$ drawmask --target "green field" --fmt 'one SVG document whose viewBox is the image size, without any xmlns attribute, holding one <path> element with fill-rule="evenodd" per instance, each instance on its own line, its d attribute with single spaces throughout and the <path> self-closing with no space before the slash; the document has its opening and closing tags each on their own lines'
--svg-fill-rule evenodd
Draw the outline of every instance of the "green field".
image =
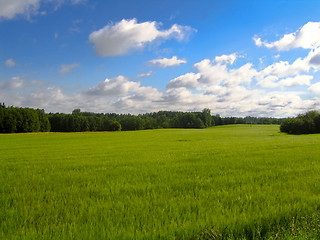
<svg viewBox="0 0 320 240">
<path fill-rule="evenodd" d="M 203 233 L 210 232 L 212 236 L 222 234 L 231 238 L 255 239 L 270 237 L 282 229 L 291 228 L 295 219 L 315 213 L 320 209 L 320 135 L 290 135 L 279 133 L 279 126 L 269 125 L 264 126 L 230 125 L 198 130 L 171 129 L 124 132 L 5 134 L 0 135 L 0 239 L 193 239 L 209 237 Z"/>
</svg>

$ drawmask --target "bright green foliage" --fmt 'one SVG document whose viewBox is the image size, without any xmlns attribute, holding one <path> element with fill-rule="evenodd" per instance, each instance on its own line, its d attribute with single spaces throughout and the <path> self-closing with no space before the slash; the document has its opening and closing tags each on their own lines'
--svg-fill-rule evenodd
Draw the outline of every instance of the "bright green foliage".
<svg viewBox="0 0 320 240">
<path fill-rule="evenodd" d="M 320 161 L 320 135 L 290 135 L 279 133 L 279 126 L 239 125 L 230 125 L 204 129 L 174 129 L 118 132 L 20 134 L 0 135 L 0 239 L 193 239 L 219 236 L 231 239 L 271 239 L 279 230 L 291 228 L 293 218 L 300 219 L 320 209 L 320 187 L 319 183 Z"/>
</svg>

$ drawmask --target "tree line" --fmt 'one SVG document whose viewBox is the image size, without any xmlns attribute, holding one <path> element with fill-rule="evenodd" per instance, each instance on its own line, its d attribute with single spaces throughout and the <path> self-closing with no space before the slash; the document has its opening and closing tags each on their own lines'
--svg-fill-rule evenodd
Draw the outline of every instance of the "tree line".
<svg viewBox="0 0 320 240">
<path fill-rule="evenodd" d="M 50 125 L 49 118 L 47 114 L 45 114 L 44 110 L 38 109 L 25 108 L 11 107 L 7 107 L 6 108 L 4 104 L 0 104 L 0 133 L 9 133 L 40 132 L 46 132 L 50 131 Z"/>
<path fill-rule="evenodd" d="M 271 118 L 267 118 L 247 117 L 243 118 L 235 117 L 227 117 L 223 118 L 218 115 L 212 115 L 210 109 L 205 108 L 200 112 L 190 112 L 162 111 L 135 115 L 127 114 L 105 113 L 101 113 L 83 112 L 79 109 L 74 109 L 71 114 L 59 113 L 45 113 L 44 110 L 38 109 L 12 107 L 7 107 L 3 104 L 0 105 L 0 133 L 7 133 L 30 132 L 72 132 L 95 131 L 121 131 L 168 128 L 205 128 L 213 126 L 231 124 L 280 124 L 281 119 Z"/>
<path fill-rule="evenodd" d="M 288 118 L 283 121 L 280 126 L 280 131 L 283 132 L 291 134 L 305 134 L 320 133 L 320 113 L 317 111 L 313 110 L 307 112 L 303 114 L 299 114 L 297 117 L 293 118 Z"/>
<path fill-rule="evenodd" d="M 56 132 L 70 132 L 93 131 L 117 131 L 124 130 L 122 131 L 150 129 L 169 128 L 204 128 L 214 126 L 214 122 L 209 109 L 205 109 L 201 112 L 192 112 L 188 113 L 184 112 L 178 112 L 162 111 L 155 113 L 150 113 L 135 115 L 127 114 L 105 113 L 101 113 L 81 112 L 80 109 L 74 109 L 72 114 L 56 113 L 52 113 L 48 114 L 49 119 L 51 126 L 51 131 Z"/>
</svg>

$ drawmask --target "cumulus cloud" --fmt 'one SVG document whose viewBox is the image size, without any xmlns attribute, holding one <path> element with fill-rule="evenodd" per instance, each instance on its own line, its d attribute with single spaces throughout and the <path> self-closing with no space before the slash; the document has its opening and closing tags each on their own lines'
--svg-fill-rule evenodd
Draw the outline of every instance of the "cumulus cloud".
<svg viewBox="0 0 320 240">
<path fill-rule="evenodd" d="M 80 66 L 80 64 L 78 63 L 75 63 L 71 64 L 62 64 L 60 67 L 59 73 L 62 74 L 63 74 L 67 73 L 71 71 L 75 68 Z"/>
<path fill-rule="evenodd" d="M 18 90 L 27 87 L 26 82 L 19 79 L 11 79 L 7 86 L 7 90 L 10 84 L 11 91 L 7 91 L 0 86 L 0 92 L 3 99 L 7 104 L 13 104 L 19 106 L 29 106 L 43 108 L 47 111 L 54 112 L 70 112 L 75 108 L 80 108 L 85 111 L 129 113 L 135 114 L 163 110 L 198 111 L 206 107 L 211 109 L 213 113 L 218 113 L 224 116 L 244 116 L 248 115 L 257 116 L 268 116 L 281 117 L 292 116 L 300 112 L 320 106 L 320 100 L 315 99 L 311 100 L 303 100 L 299 97 L 299 93 L 281 92 L 265 92 L 262 90 L 251 90 L 242 85 L 233 86 L 229 86 L 218 84 L 208 84 L 205 89 L 200 90 L 196 90 L 196 84 L 189 84 L 190 88 L 174 86 L 162 92 L 157 89 L 150 86 L 141 86 L 141 83 L 132 81 L 123 76 L 118 76 L 101 82 L 91 88 L 77 93 L 69 94 L 64 93 L 61 88 L 52 87 L 44 88 L 40 87 L 32 90 L 31 94 Z M 201 73 L 194 74 L 185 74 L 184 78 L 194 77 L 195 82 Z M 310 87 L 310 91 L 316 89 L 317 85 L 320 90 L 319 84 Z"/>
<path fill-rule="evenodd" d="M 243 84 L 249 83 L 251 82 L 253 77 L 256 76 L 257 72 L 252 66 L 254 66 L 250 63 L 246 63 L 246 64 L 240 67 L 241 68 L 233 69 L 229 70 L 228 78 L 226 78 L 224 84 L 227 86 L 237 86 Z"/>
<path fill-rule="evenodd" d="M 161 105 L 161 101 L 163 94 L 156 89 L 150 86 L 141 86 L 140 82 L 131 81 L 127 78 L 123 76 L 117 76 L 117 77 L 109 79 L 99 83 L 95 86 L 82 92 L 79 96 L 83 99 L 87 99 L 87 102 L 94 103 L 91 107 L 97 110 L 97 106 L 100 108 L 104 108 L 103 112 L 107 110 L 110 112 L 135 113 L 148 112 L 156 110 Z M 84 103 L 83 106 L 88 107 L 88 103 Z"/>
<path fill-rule="evenodd" d="M 265 112 L 266 115 L 269 114 L 272 116 L 277 115 L 280 117 L 284 117 L 293 116 L 297 115 L 297 113 L 301 113 L 319 106 L 320 101 L 315 99 L 311 100 L 302 100 L 298 93 L 290 92 L 285 93 L 283 92 L 272 92 L 265 95 L 256 100 L 257 106 L 258 106 L 257 110 L 261 112 Z"/>
<path fill-rule="evenodd" d="M 269 48 L 273 48 L 279 51 L 283 51 L 288 50 L 295 48 L 314 49 L 320 47 L 320 22 L 309 22 L 302 27 L 302 28 L 295 32 L 287 34 L 284 35 L 280 40 L 273 42 L 270 43 L 266 41 L 262 41 L 259 37 L 255 36 L 254 38 L 255 44 L 259 47 L 263 46 Z"/>
<path fill-rule="evenodd" d="M 222 64 L 224 63 L 229 64 L 233 64 L 237 58 L 238 57 L 236 53 L 235 53 L 228 55 L 216 56 L 215 58 L 215 62 Z"/>
<path fill-rule="evenodd" d="M 138 23 L 136 19 L 127 20 L 123 19 L 123 20 L 115 24 L 109 24 L 99 30 L 92 32 L 89 37 L 89 41 L 94 44 L 95 53 L 100 56 L 111 56 L 122 55 L 128 53 L 132 49 L 142 49 L 147 45 L 145 44 L 151 43 L 158 39 L 165 39 L 174 38 L 180 41 L 186 38 L 189 34 L 195 30 L 190 27 L 186 26 L 182 26 L 175 24 L 169 29 L 165 30 L 158 30 L 160 24 L 156 22 L 146 22 Z"/>
<path fill-rule="evenodd" d="M 196 73 L 189 73 L 179 76 L 172 80 L 167 85 L 167 90 L 164 95 L 164 101 L 171 102 L 173 106 L 188 106 L 190 111 L 191 109 L 206 105 L 214 112 L 227 116 L 243 116 L 247 115 L 283 117 L 290 116 L 313 108 L 319 106 L 320 101 L 316 99 L 308 100 L 302 100 L 300 96 L 304 92 L 286 92 L 282 90 L 296 86 L 309 86 L 314 75 L 302 74 L 311 70 L 318 71 L 318 66 L 312 65 L 309 60 L 318 55 L 318 50 L 314 49 L 304 58 L 298 58 L 292 63 L 281 61 L 274 63 L 259 71 L 250 62 L 238 67 L 231 66 L 237 58 L 236 54 L 217 56 L 213 60 L 205 59 L 195 64 Z M 271 92 L 263 90 L 272 88 L 282 89 L 281 92 Z M 251 89 L 252 84 L 256 84 L 264 89 Z M 316 92 L 318 85 L 309 87 L 310 91 Z M 312 64 L 318 64 L 315 60 Z"/>
<path fill-rule="evenodd" d="M 266 88 L 276 88 L 281 87 L 281 88 L 298 86 L 301 85 L 310 85 L 310 80 L 314 79 L 313 78 L 313 76 L 309 75 L 297 75 L 293 77 L 290 77 L 279 80 L 280 79 L 274 76 L 268 76 L 258 83 L 259 86 Z"/>
<path fill-rule="evenodd" d="M 138 89 L 141 83 L 137 82 L 129 81 L 129 79 L 123 76 L 119 76 L 114 78 L 108 79 L 108 78 L 101 82 L 97 85 L 85 91 L 85 94 L 93 96 L 123 96 Z"/>
<path fill-rule="evenodd" d="M 108 109 L 117 109 L 118 112 L 126 112 L 137 113 L 163 110 L 198 111 L 207 107 L 211 109 L 213 113 L 218 113 L 224 116 L 244 116 L 248 115 L 257 116 L 265 116 L 282 117 L 293 116 L 297 114 L 320 106 L 320 99 L 303 100 L 300 96 L 301 92 L 294 92 L 276 91 L 272 92 L 263 90 L 267 88 L 281 88 L 281 89 L 304 85 L 309 86 L 309 90 L 315 93 L 320 92 L 320 85 L 315 84 L 311 86 L 309 85 L 314 76 L 302 73 L 313 68 L 310 63 L 310 59 L 317 54 L 316 50 L 309 53 L 307 57 L 295 60 L 292 64 L 280 61 L 271 65 L 260 71 L 256 70 L 250 62 L 238 67 L 231 67 L 232 63 L 236 60 L 231 57 L 225 57 L 233 55 L 223 55 L 212 60 L 206 59 L 194 64 L 194 69 L 198 72 L 190 72 L 172 79 L 166 86 L 166 91 L 162 92 L 155 88 L 148 86 L 141 86 L 140 83 L 133 82 L 122 76 L 101 83 L 86 92 L 86 95 L 101 99 L 100 104 L 105 105 L 108 101 Z M 260 84 L 264 89 L 250 89 L 250 84 Z M 108 98 L 108 100 L 101 101 Z"/>
<path fill-rule="evenodd" d="M 314 84 L 309 87 L 308 90 L 316 94 L 320 94 L 320 82 L 318 82 Z"/>
<path fill-rule="evenodd" d="M 320 47 L 311 50 L 305 58 L 299 58 L 291 63 L 287 61 L 281 61 L 273 63 L 257 73 L 256 78 L 259 86 L 267 88 L 286 87 L 290 87 L 300 85 L 310 85 L 310 80 L 314 79 L 310 73 L 314 72 L 314 73 L 320 70 L 320 63 L 319 59 L 320 53 Z"/>
<path fill-rule="evenodd" d="M 208 83 L 214 84 L 218 84 L 223 81 L 222 80 L 226 79 L 228 75 L 227 70 L 227 65 L 216 64 L 211 61 L 209 60 L 211 59 L 205 59 L 200 62 L 195 64 L 194 63 L 194 67 L 200 74 L 201 72 L 201 77 L 198 81 L 205 84 L 210 84 Z"/>
<path fill-rule="evenodd" d="M 178 101 L 182 102 L 182 97 L 191 98 L 184 101 L 190 102 L 194 97 L 194 90 L 197 94 L 195 96 L 199 99 L 208 99 L 215 102 L 207 102 L 208 106 L 216 105 L 214 106 L 222 105 L 229 108 L 234 105 L 238 101 L 246 101 L 250 98 L 257 97 L 258 95 L 256 90 L 250 91 L 246 89 L 243 85 L 249 84 L 257 74 L 257 71 L 253 68 L 251 63 L 248 63 L 237 68 L 230 68 L 229 64 L 233 64 L 236 59 L 236 54 L 229 55 L 224 55 L 216 57 L 211 62 L 209 59 L 205 59 L 198 63 L 194 64 L 194 67 L 199 73 L 189 73 L 180 76 L 170 81 L 167 85 L 168 93 L 170 93 L 170 99 L 174 100 L 173 95 L 175 93 L 179 93 Z M 194 101 L 194 107 L 196 104 Z"/>
<path fill-rule="evenodd" d="M 262 77 L 269 76 L 275 76 L 279 78 L 283 77 L 287 77 L 291 76 L 296 75 L 302 72 L 307 72 L 310 70 L 310 66 L 308 63 L 307 59 L 303 59 L 299 58 L 296 60 L 291 64 L 287 61 L 282 61 L 276 62 L 268 66 L 260 72 L 259 77 L 264 78 Z"/>
<path fill-rule="evenodd" d="M 157 90 L 157 89 L 150 86 L 144 87 L 146 86 L 139 86 L 135 91 L 133 95 L 129 97 L 129 99 L 141 101 L 150 101 L 150 104 L 152 104 L 151 101 L 160 101 L 163 95 L 162 93 Z"/>
<path fill-rule="evenodd" d="M 43 108 L 47 109 L 50 111 L 57 111 L 57 109 L 61 109 L 65 110 L 69 105 L 69 107 L 75 104 L 77 100 L 80 100 L 76 97 L 70 96 L 68 96 L 64 94 L 62 89 L 61 88 L 53 87 L 49 87 L 44 89 L 39 89 L 35 91 L 30 95 L 32 97 L 26 102 L 33 105 L 35 101 L 36 102 L 40 103 L 40 107 Z"/>
<path fill-rule="evenodd" d="M 310 66 L 310 67 L 314 68 L 315 71 L 319 71 L 320 69 L 320 47 L 315 49 L 314 49 L 309 52 L 308 56 L 307 56 L 305 61 L 307 61 Z"/>
<path fill-rule="evenodd" d="M 10 67 L 14 67 L 16 64 L 14 60 L 12 59 L 7 59 L 5 62 L 5 66 Z"/>
<path fill-rule="evenodd" d="M 154 59 L 149 61 L 150 64 L 158 66 L 161 68 L 164 68 L 174 66 L 178 66 L 182 64 L 182 63 L 186 63 L 188 62 L 184 59 L 178 59 L 177 56 L 173 56 L 172 58 L 168 58 Z"/>
<path fill-rule="evenodd" d="M 282 87 L 290 87 L 302 85 L 310 85 L 310 80 L 314 79 L 313 78 L 313 76 L 307 75 L 297 75 L 297 76 L 289 78 L 283 79 L 279 82 L 279 86 Z"/>
<path fill-rule="evenodd" d="M 229 69 L 228 65 L 233 64 L 236 59 L 236 54 L 229 55 L 224 55 L 216 57 L 214 61 L 210 61 L 209 59 L 205 59 L 198 63 L 194 64 L 195 69 L 202 75 L 199 79 L 199 84 L 212 85 L 216 85 L 223 84 L 229 86 L 234 86 L 246 83 L 251 83 L 252 79 L 256 74 L 256 70 L 253 68 L 251 63 L 247 63 L 239 68 Z"/>
<path fill-rule="evenodd" d="M 168 89 L 173 88 L 178 88 L 182 87 L 189 88 L 194 88 L 198 87 L 199 83 L 198 82 L 199 78 L 200 80 L 201 74 L 190 73 L 186 73 L 188 74 L 182 75 L 170 81 L 167 85 L 167 87 Z"/>
</svg>

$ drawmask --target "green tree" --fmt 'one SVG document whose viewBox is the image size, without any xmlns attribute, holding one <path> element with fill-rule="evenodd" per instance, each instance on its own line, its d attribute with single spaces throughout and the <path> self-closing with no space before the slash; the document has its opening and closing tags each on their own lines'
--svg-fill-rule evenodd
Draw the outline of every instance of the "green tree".
<svg viewBox="0 0 320 240">
<path fill-rule="evenodd" d="M 117 121 L 115 121 L 111 123 L 110 127 L 110 131 L 121 131 L 121 127 L 122 128 L 120 123 Z"/>
</svg>

